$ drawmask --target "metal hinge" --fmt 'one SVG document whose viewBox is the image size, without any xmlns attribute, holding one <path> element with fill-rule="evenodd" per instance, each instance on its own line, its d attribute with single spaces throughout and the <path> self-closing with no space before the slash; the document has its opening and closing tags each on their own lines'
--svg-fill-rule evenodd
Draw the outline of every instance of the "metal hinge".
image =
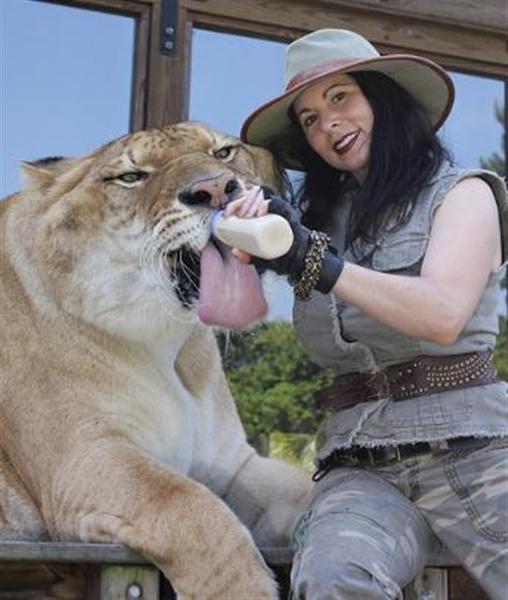
<svg viewBox="0 0 508 600">
<path fill-rule="evenodd" d="M 176 50 L 177 18 L 178 12 L 178 0 L 161 0 L 160 43 L 160 52 L 166 55 L 173 55 Z"/>
</svg>

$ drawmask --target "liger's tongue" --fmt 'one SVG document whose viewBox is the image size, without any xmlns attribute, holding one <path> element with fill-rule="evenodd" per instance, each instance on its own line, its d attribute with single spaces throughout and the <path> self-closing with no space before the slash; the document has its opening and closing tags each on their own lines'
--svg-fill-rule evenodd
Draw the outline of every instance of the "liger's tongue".
<svg viewBox="0 0 508 600">
<path fill-rule="evenodd" d="M 198 309 L 198 316 L 204 323 L 229 328 L 241 328 L 266 315 L 268 307 L 262 291 L 260 281 L 254 266 L 243 263 L 232 256 L 229 248 L 224 254 L 224 258 L 213 243 L 208 243 L 201 256 L 201 276 Z"/>
</svg>

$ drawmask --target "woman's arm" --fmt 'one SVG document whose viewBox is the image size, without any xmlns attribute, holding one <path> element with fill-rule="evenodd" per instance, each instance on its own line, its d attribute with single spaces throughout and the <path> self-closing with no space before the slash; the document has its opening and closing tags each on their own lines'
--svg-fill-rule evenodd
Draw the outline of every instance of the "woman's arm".
<svg viewBox="0 0 508 600">
<path fill-rule="evenodd" d="M 376 319 L 406 334 L 448 345 L 455 341 L 474 311 L 486 286 L 490 273 L 496 270 L 501 264 L 500 228 L 496 203 L 490 187 L 480 178 L 468 178 L 458 183 L 448 194 L 435 216 L 420 276 L 412 277 L 378 272 L 346 262 L 342 273 L 333 288 L 334 294 Z"/>
</svg>

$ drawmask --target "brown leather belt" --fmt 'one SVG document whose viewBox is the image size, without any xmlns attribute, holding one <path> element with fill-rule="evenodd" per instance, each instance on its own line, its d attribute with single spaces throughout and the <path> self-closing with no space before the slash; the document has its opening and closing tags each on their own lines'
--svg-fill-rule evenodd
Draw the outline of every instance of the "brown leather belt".
<svg viewBox="0 0 508 600">
<path fill-rule="evenodd" d="M 420 396 L 476 386 L 491 384 L 496 382 L 496 370 L 491 350 L 447 356 L 420 356 L 410 361 L 390 366 L 374 374 L 369 374 L 356 372 L 336 377 L 331 386 L 318 391 L 314 397 L 318 408 L 338 411 L 352 406 L 358 403 L 388 398 L 397 401 L 414 398 Z"/>
</svg>

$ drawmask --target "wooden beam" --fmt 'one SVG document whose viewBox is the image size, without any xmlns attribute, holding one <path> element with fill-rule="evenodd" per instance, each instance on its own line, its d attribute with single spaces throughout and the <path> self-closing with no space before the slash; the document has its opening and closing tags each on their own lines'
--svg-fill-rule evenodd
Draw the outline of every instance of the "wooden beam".
<svg viewBox="0 0 508 600">
<path fill-rule="evenodd" d="M 416 17 L 428 20 L 434 23 L 449 23 L 462 26 L 495 31 L 505 33 L 508 29 L 508 4 L 506 0 L 321 0 L 321 3 L 340 8 L 345 6 L 357 8 L 365 8 L 376 12 L 390 14 L 402 17 Z"/>
<path fill-rule="evenodd" d="M 146 128 L 147 116 L 148 74 L 148 59 L 150 44 L 150 31 L 152 7 L 144 5 L 141 11 L 137 14 L 135 29 L 135 40 L 133 60 L 133 67 L 131 97 L 130 128 L 131 131 L 138 131 Z"/>
<path fill-rule="evenodd" d="M 332 6 L 328 3 L 310 2 L 299 0 L 279 0 L 271 2 L 264 0 L 242 0 L 240 5 L 235 0 L 180 0 L 191 13 L 195 24 L 205 26 L 210 16 L 210 26 L 220 18 L 225 26 L 229 19 L 238 25 L 240 21 L 244 22 L 243 30 L 255 29 L 260 25 L 283 30 L 291 40 L 305 32 L 324 27 L 348 28 L 359 32 L 373 42 L 383 52 L 409 52 L 432 58 L 440 57 L 440 62 L 466 71 L 501 77 L 508 76 L 508 50 L 504 33 L 465 28 L 454 25 L 430 22 L 426 19 L 407 17 L 346 6 Z"/>
<path fill-rule="evenodd" d="M 179 0 L 178 9 L 176 43 L 175 53 L 170 56 L 161 53 L 159 48 L 160 40 L 160 3 L 154 2 L 151 15 L 148 86 L 148 93 L 146 111 L 147 116 L 146 127 L 159 127 L 168 123 L 186 120 L 188 116 L 190 73 L 191 39 L 192 27 L 185 3 Z"/>
</svg>

